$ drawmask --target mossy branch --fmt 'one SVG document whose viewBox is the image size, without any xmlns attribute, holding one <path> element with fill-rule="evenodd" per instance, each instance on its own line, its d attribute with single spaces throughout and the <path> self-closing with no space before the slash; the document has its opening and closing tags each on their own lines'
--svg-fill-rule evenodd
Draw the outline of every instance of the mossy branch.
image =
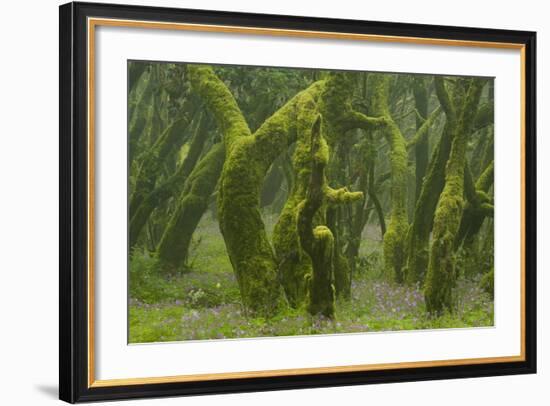
<svg viewBox="0 0 550 406">
<path fill-rule="evenodd" d="M 494 123 L 494 103 L 484 103 L 478 110 L 475 117 L 473 127 L 474 132 L 486 127 L 489 125 Z"/>
<path fill-rule="evenodd" d="M 229 153 L 231 147 L 236 139 L 241 136 L 250 136 L 251 132 L 241 111 L 235 99 L 230 91 L 217 76 L 210 66 L 198 65 L 187 65 L 187 73 L 192 87 L 207 104 L 208 107 L 215 117 L 220 129 L 224 135 L 223 140 L 226 149 L 226 153 Z"/>
<path fill-rule="evenodd" d="M 494 208 L 490 197 L 487 193 L 492 185 L 494 177 L 494 161 L 491 161 L 479 177 L 474 186 L 472 183 L 470 171 L 466 167 L 465 176 L 465 195 L 468 201 L 465 206 L 460 225 L 459 231 L 455 240 L 455 248 L 463 244 L 469 249 L 473 241 L 474 237 L 479 231 L 486 217 L 493 217 Z"/>
<path fill-rule="evenodd" d="M 445 81 L 444 77 L 438 76 L 434 79 L 436 93 L 442 108 L 445 113 L 447 118 L 451 120 L 455 118 L 455 108 L 448 91 L 446 87 Z"/>
<path fill-rule="evenodd" d="M 482 191 L 487 192 L 493 183 L 494 179 L 494 160 L 492 160 L 487 166 L 477 180 L 475 185 L 476 189 Z"/>
<path fill-rule="evenodd" d="M 369 117 L 361 112 L 355 111 L 349 111 L 344 120 L 345 122 L 344 131 L 359 128 L 370 131 L 382 128 L 382 127 L 388 123 L 385 117 Z"/>
<path fill-rule="evenodd" d="M 324 193 L 329 204 L 335 205 L 354 202 L 363 199 L 363 192 L 351 192 L 345 187 L 337 189 L 333 189 L 327 186 L 326 185 Z"/>
<path fill-rule="evenodd" d="M 442 110 L 440 106 L 438 106 L 423 123 L 420 128 L 416 131 L 415 135 L 407 142 L 407 149 L 409 149 L 416 145 L 420 143 L 428 136 L 429 130 L 433 125 L 435 121 L 439 116 Z"/>
</svg>

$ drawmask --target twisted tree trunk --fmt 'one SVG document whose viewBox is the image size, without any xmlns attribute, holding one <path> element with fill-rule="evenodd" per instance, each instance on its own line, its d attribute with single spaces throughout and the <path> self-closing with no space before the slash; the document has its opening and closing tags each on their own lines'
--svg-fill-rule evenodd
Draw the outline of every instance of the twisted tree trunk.
<svg viewBox="0 0 550 406">
<path fill-rule="evenodd" d="M 442 78 L 437 78 L 436 82 L 444 96 L 443 108 L 452 127 L 452 146 L 445 172 L 445 185 L 441 194 L 435 213 L 433 231 L 433 240 L 429 260 L 428 270 L 424 291 L 427 311 L 432 314 L 440 314 L 445 310 L 453 311 L 453 291 L 455 280 L 455 274 L 453 254 L 454 250 L 454 243 L 460 224 L 463 208 L 464 182 L 464 174 L 466 158 L 466 148 L 473 121 L 475 116 L 484 81 L 471 79 L 463 103 L 459 103 L 458 97 L 449 98 Z"/>
<path fill-rule="evenodd" d="M 311 160 L 311 170 L 310 179 L 305 198 L 298 207 L 297 226 L 301 246 L 311 259 L 312 265 L 312 272 L 306 275 L 307 293 L 308 300 L 307 307 L 310 314 L 315 315 L 322 315 L 328 318 L 334 318 L 334 302 L 335 298 L 334 277 L 334 237 L 329 228 L 323 225 L 314 226 L 314 216 L 323 217 L 322 206 L 325 200 L 324 191 L 326 184 L 324 169 L 328 162 L 328 147 L 321 135 L 321 119 L 320 115 L 312 127 L 310 148 Z"/>
<path fill-rule="evenodd" d="M 307 103 L 302 104 L 298 116 L 298 124 L 296 146 L 293 158 L 295 177 L 294 186 L 285 205 L 274 230 L 273 240 L 282 281 L 289 303 L 294 307 L 300 306 L 306 298 L 307 289 L 305 278 L 311 271 L 312 264 L 309 256 L 304 254 L 297 234 L 297 210 L 299 205 L 305 198 L 310 179 L 311 159 L 309 152 L 311 126 L 317 113 L 321 113 L 323 117 L 322 135 L 331 149 L 350 130 L 356 128 L 372 129 L 382 125 L 382 120 L 368 117 L 353 110 L 351 103 L 351 97 L 353 93 L 353 79 L 348 73 L 332 73 L 328 78 L 313 85 L 318 87 L 314 98 Z M 350 269 L 345 256 L 336 248 L 333 253 L 334 261 L 334 276 L 337 296 L 346 297 L 349 293 Z M 327 217 L 327 224 L 336 240 L 338 230 L 334 229 L 334 224 Z M 333 214 L 336 207 L 327 207 Z M 332 181 L 331 174 L 328 174 L 328 183 Z"/>
</svg>

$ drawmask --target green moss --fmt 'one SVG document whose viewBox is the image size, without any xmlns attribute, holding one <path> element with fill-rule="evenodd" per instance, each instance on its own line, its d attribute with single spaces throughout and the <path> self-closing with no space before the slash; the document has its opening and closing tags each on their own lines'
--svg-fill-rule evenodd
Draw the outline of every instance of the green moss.
<svg viewBox="0 0 550 406">
<path fill-rule="evenodd" d="M 326 193 L 327 189 L 326 185 L 325 168 L 329 160 L 329 154 L 325 139 L 322 137 L 321 124 L 321 116 L 319 115 L 312 126 L 309 146 L 310 166 L 310 175 L 306 195 L 297 208 L 298 215 L 297 224 L 297 230 L 301 247 L 311 259 L 311 272 L 307 274 L 305 278 L 307 287 L 307 308 L 309 313 L 314 316 L 319 315 L 332 319 L 334 315 L 334 253 L 335 243 L 332 231 L 325 225 L 314 225 L 320 221 L 324 222 L 327 198 Z"/>
<path fill-rule="evenodd" d="M 145 76 L 141 79 L 145 81 L 143 88 L 139 93 L 135 99 L 135 103 L 131 109 L 131 116 L 128 124 L 129 128 L 129 148 L 130 152 L 134 151 L 139 140 L 144 132 L 147 122 L 148 115 L 147 111 L 150 104 L 154 88 L 155 81 L 151 77 L 151 71 L 150 69 L 142 76 Z"/>
<path fill-rule="evenodd" d="M 472 180 L 464 183 L 469 185 L 470 189 L 469 193 L 465 193 L 468 200 L 466 203 L 455 243 L 458 248 L 462 243 L 465 250 L 472 250 L 475 237 L 479 232 L 486 217 L 492 217 L 493 213 L 492 204 L 492 199 L 487 193 L 493 183 L 494 165 L 492 161 L 482 173 L 474 185 Z M 468 169 L 466 179 L 471 177 Z"/>
<path fill-rule="evenodd" d="M 216 186 L 223 166 L 225 155 L 225 149 L 222 143 L 218 143 L 200 160 L 189 176 L 175 211 L 168 224 L 157 249 L 157 255 L 162 264 L 165 271 L 172 272 L 181 268 L 187 257 L 192 236 L 198 224 L 208 205 L 208 201 Z"/>
<path fill-rule="evenodd" d="M 255 139 L 251 137 L 243 137 L 234 142 L 231 153 L 226 159 L 226 163 L 222 172 L 218 201 L 218 207 L 220 226 L 232 264 L 236 274 L 245 307 L 253 312 L 269 315 L 275 313 L 277 309 L 282 303 L 282 293 L 278 280 L 277 265 L 269 243 L 259 209 L 259 200 L 260 186 L 267 170 L 265 163 L 259 162 L 262 157 L 255 153 Z"/>
<path fill-rule="evenodd" d="M 463 206 L 462 192 L 463 186 L 463 180 L 461 176 L 447 176 L 446 185 L 441 195 L 435 214 L 432 245 L 430 253 L 429 263 L 425 286 L 425 299 L 428 312 L 433 313 L 439 313 L 445 309 L 452 310 L 453 304 L 452 291 L 456 277 L 454 266 L 454 240 L 459 224 Z"/>
<path fill-rule="evenodd" d="M 191 84 L 193 88 L 207 104 L 209 109 L 214 115 L 222 133 L 225 146 L 228 152 L 230 147 L 237 138 L 251 134 L 250 130 L 239 108 L 235 99 L 229 90 L 215 74 L 210 66 L 200 65 L 187 65 L 187 73 Z"/>
<path fill-rule="evenodd" d="M 195 65 L 188 68 L 190 81 L 214 114 L 223 133 L 226 150 L 226 161 L 222 172 L 218 197 L 220 225 L 240 287 L 245 307 L 251 311 L 268 315 L 273 314 L 283 303 L 281 283 L 291 304 L 297 306 L 304 301 L 306 289 L 304 278 L 312 266 L 311 259 L 303 252 L 297 233 L 297 222 L 298 208 L 305 196 L 310 178 L 312 158 L 317 161 L 329 158 L 329 146 L 356 125 L 377 125 L 365 116 L 354 114 L 351 104 L 351 96 L 353 92 L 353 75 L 346 73 L 331 74 L 299 93 L 268 119 L 252 135 L 233 97 L 225 85 L 220 81 L 209 67 Z M 261 186 L 267 172 L 274 160 L 296 141 L 296 146 L 293 158 L 295 180 L 293 188 L 274 231 L 274 244 L 276 255 L 272 252 L 259 211 Z M 311 128 L 319 112 L 326 117 L 322 132 L 322 142 L 315 158 L 310 155 Z M 345 190 L 334 190 L 327 188 L 325 192 L 328 204 L 343 204 L 363 197 Z M 318 225 L 324 225 L 322 211 L 316 215 Z"/>
<path fill-rule="evenodd" d="M 475 186 L 478 191 L 488 192 L 489 189 L 492 185 L 494 181 L 494 160 L 492 160 L 479 177 L 477 181 Z"/>
<path fill-rule="evenodd" d="M 427 311 L 432 314 L 440 314 L 445 310 L 454 311 L 453 289 L 456 278 L 454 263 L 454 255 L 455 239 L 458 232 L 463 210 L 464 180 L 464 175 L 466 159 L 466 149 L 474 114 L 475 114 L 484 82 L 476 80 L 470 80 L 468 91 L 459 107 L 455 110 L 458 98 L 455 93 L 450 116 L 457 118 L 453 126 L 453 140 L 449 160 L 446 167 L 445 185 L 440 197 L 435 214 L 433 230 L 433 239 L 424 291 Z"/>
<path fill-rule="evenodd" d="M 429 99 L 428 90 L 425 77 L 419 76 L 413 79 L 413 93 L 415 101 L 415 106 L 416 110 L 421 117 L 416 116 L 416 133 L 413 139 L 408 142 L 409 146 L 415 141 L 414 151 L 415 155 L 415 203 L 421 194 L 422 183 L 428 167 L 429 155 L 429 129 L 432 125 L 428 122 L 428 105 Z"/>
<path fill-rule="evenodd" d="M 150 131 L 154 132 L 153 136 L 156 140 L 154 144 L 139 156 L 134 159 L 134 164 L 138 169 L 135 175 L 135 181 L 134 190 L 130 197 L 129 209 L 131 217 L 137 212 L 141 204 L 154 189 L 166 158 L 169 154 L 180 147 L 186 139 L 185 132 L 190 123 L 190 117 L 186 116 L 179 118 L 165 128 L 159 136 L 157 136 L 158 118 L 159 114 L 156 110 L 154 102 L 151 108 L 154 110 L 153 117 L 157 121 L 156 125 L 150 125 Z M 191 102 L 187 101 L 187 110 L 191 110 Z"/>
<path fill-rule="evenodd" d="M 220 218 L 220 225 L 240 287 L 245 307 L 253 312 L 268 315 L 274 314 L 284 303 L 284 297 L 280 279 L 292 275 L 293 279 L 298 272 L 279 271 L 279 262 L 273 253 L 267 237 L 259 209 L 261 186 L 266 173 L 273 161 L 291 144 L 296 141 L 298 130 L 308 119 L 297 115 L 297 111 L 302 112 L 315 107 L 314 99 L 321 86 L 318 82 L 297 95 L 259 127 L 253 136 L 235 139 L 227 152 L 226 162 L 222 174 L 218 199 L 218 206 Z M 287 219 L 291 228 L 293 219 Z M 297 173 L 298 178 L 304 174 Z M 284 281 L 283 286 L 289 286 Z M 299 283 L 296 289 L 300 289 Z"/>
<path fill-rule="evenodd" d="M 407 239 L 407 262 L 405 280 L 410 284 L 421 283 L 424 279 L 427 271 L 429 258 L 429 242 L 430 234 L 432 229 L 435 210 L 445 183 L 445 165 L 449 157 L 451 146 L 451 127 L 448 121 L 444 128 L 440 139 L 432 156 L 431 162 L 423 182 L 420 194 L 415 206 L 413 220 L 409 229 Z"/>
<path fill-rule="evenodd" d="M 445 86 L 444 78 L 436 77 L 434 81 L 436 92 L 441 108 L 446 116 L 446 122 L 439 142 L 434 151 L 427 173 L 422 184 L 421 190 L 415 206 L 413 220 L 407 236 L 407 251 L 408 255 L 405 279 L 409 284 L 420 283 L 425 280 L 429 261 L 429 241 L 434 221 L 435 212 L 442 192 L 445 185 L 445 171 L 457 125 L 457 113 L 455 109 L 454 99 L 461 105 L 463 101 L 464 93 L 455 89 L 451 97 Z"/>
<path fill-rule="evenodd" d="M 204 120 L 199 120 L 200 122 L 190 142 L 188 152 L 184 160 L 173 175 L 159 184 L 149 193 L 144 195 L 141 202 L 135 211 L 130 210 L 130 229 L 129 233 L 130 243 L 130 248 L 135 246 L 142 230 L 152 213 L 156 208 L 172 196 L 179 197 L 184 187 L 186 180 L 195 166 L 201 154 L 208 135 L 204 125 Z M 160 167 L 156 169 L 160 171 Z M 176 132 L 176 129 L 171 130 Z"/>
<path fill-rule="evenodd" d="M 334 308 L 335 290 L 333 282 L 333 268 L 334 238 L 332 233 L 328 227 L 324 226 L 317 226 L 313 231 L 312 253 L 311 254 L 313 261 L 312 274 L 307 278 L 308 286 L 308 312 L 312 315 L 322 315 L 328 318 L 334 318 Z"/>
<path fill-rule="evenodd" d="M 317 104 L 316 99 L 319 90 L 325 86 L 323 82 L 316 84 L 317 90 L 313 95 L 305 95 L 295 104 L 298 110 L 296 128 L 296 145 L 292 160 L 293 168 L 295 175 L 295 182 L 275 227 L 273 235 L 273 242 L 281 277 L 281 282 L 290 305 L 297 308 L 304 303 L 307 291 L 305 276 L 310 273 L 312 266 L 310 256 L 304 252 L 300 244 L 297 228 L 299 205 L 305 198 L 311 175 L 311 127 L 316 117 Z M 317 154 L 317 160 L 322 161 L 328 161 L 328 146 L 324 142 Z"/>
<path fill-rule="evenodd" d="M 391 75 L 374 74 L 369 77 L 369 85 L 372 89 L 371 103 L 370 110 L 373 115 L 384 118 L 385 124 L 381 130 L 390 148 L 391 180 L 391 189 L 390 193 L 391 203 L 391 217 L 384 238 L 384 252 L 385 266 L 388 272 L 393 275 L 397 282 L 403 282 L 403 271 L 406 261 L 406 237 L 408 229 L 408 222 L 406 209 L 407 193 L 408 184 L 407 179 L 407 162 L 408 158 L 405 140 L 398 127 L 391 117 L 388 105 L 389 89 Z"/>
<path fill-rule="evenodd" d="M 350 128 L 360 125 L 352 109 L 351 98 L 353 91 L 353 76 L 348 73 L 331 73 L 323 80 L 318 82 L 312 86 L 309 97 L 301 96 L 297 103 L 296 145 L 292 163 L 295 174 L 295 182 L 274 231 L 273 240 L 285 293 L 291 305 L 298 308 L 304 301 L 307 290 L 303 278 L 312 270 L 311 258 L 305 253 L 300 245 L 297 230 L 297 221 L 298 207 L 306 196 L 310 180 L 312 160 L 329 163 L 329 148 L 340 140 Z M 344 188 L 334 190 L 325 184 L 324 191 L 327 203 L 333 205 L 346 204 L 361 198 L 363 194 L 351 192 Z M 340 251 L 334 251 L 335 273 L 338 277 L 338 287 L 349 287 L 350 269 Z M 323 116 L 322 139 L 315 157 L 311 157 L 311 128 L 319 112 Z M 324 213 L 318 213 L 317 225 L 325 224 Z"/>
</svg>

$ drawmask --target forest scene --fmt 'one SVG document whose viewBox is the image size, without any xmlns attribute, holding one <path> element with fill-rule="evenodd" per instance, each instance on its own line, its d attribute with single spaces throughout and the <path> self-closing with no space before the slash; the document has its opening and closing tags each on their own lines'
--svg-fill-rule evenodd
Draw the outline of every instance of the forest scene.
<svg viewBox="0 0 550 406">
<path fill-rule="evenodd" d="M 494 78 L 330 70 L 128 61 L 128 306 L 130 343 L 243 338 L 493 326 L 494 320 L 494 147 Z"/>
</svg>

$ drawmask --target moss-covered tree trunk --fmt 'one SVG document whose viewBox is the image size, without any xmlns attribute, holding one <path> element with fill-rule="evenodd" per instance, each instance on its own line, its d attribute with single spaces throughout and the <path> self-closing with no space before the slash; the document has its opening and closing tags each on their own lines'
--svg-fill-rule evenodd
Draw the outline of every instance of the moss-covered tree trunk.
<svg viewBox="0 0 550 406">
<path fill-rule="evenodd" d="M 375 167 L 374 162 L 369 168 L 368 194 L 369 198 L 372 202 L 375 211 L 378 218 L 378 222 L 380 227 L 380 233 L 383 239 L 386 232 L 386 224 L 383 210 L 382 205 L 378 196 L 377 189 L 377 184 L 375 181 Z"/>
<path fill-rule="evenodd" d="M 328 147 L 321 135 L 321 118 L 320 115 L 312 127 L 311 134 L 310 152 L 311 160 L 311 168 L 310 179 L 305 198 L 298 207 L 297 226 L 301 246 L 311 259 L 312 269 L 306 276 L 308 302 L 306 307 L 311 315 L 321 315 L 328 318 L 334 318 L 334 302 L 335 298 L 334 275 L 334 237 L 329 228 L 323 225 L 314 225 L 315 216 L 322 219 L 324 215 L 322 206 L 325 200 L 324 192 L 326 184 L 324 169 L 328 162 Z"/>
<path fill-rule="evenodd" d="M 467 200 L 462 217 L 458 234 L 455 242 L 457 247 L 464 243 L 467 246 L 471 245 L 474 238 L 480 230 L 484 220 L 487 216 L 492 217 L 492 200 L 488 194 L 489 190 L 492 185 L 494 176 L 494 161 L 490 161 L 492 162 L 487 166 L 478 179 L 475 184 L 470 184 L 471 190 L 468 197 L 466 193 Z M 468 167 L 466 178 L 471 177 Z"/>
<path fill-rule="evenodd" d="M 311 125 L 317 113 L 321 113 L 323 117 L 323 136 L 330 148 L 338 144 L 339 140 L 346 136 L 347 131 L 357 128 L 371 129 L 382 124 L 381 120 L 368 117 L 353 110 L 351 102 L 354 86 L 353 80 L 348 73 L 332 73 L 325 79 L 313 85 L 316 89 L 311 100 L 299 106 L 296 146 L 293 158 L 293 166 L 295 174 L 294 186 L 285 205 L 274 230 L 273 239 L 283 285 L 290 304 L 295 307 L 300 306 L 306 298 L 307 288 L 304 281 L 312 266 L 309 256 L 304 254 L 297 234 L 297 210 L 299 205 L 305 198 L 309 182 L 311 159 L 309 152 L 310 141 L 309 137 Z M 350 270 L 345 257 L 339 249 L 335 249 L 333 254 L 334 258 L 334 275 L 337 295 L 345 296 L 349 292 Z M 334 223 L 327 218 L 327 224 L 335 240 L 338 230 L 334 228 Z M 333 186 L 331 173 L 327 174 L 329 186 Z M 332 207 L 328 206 L 327 210 L 333 213 L 337 210 L 336 206 Z"/>
<path fill-rule="evenodd" d="M 432 229 L 435 210 L 445 183 L 445 166 L 448 160 L 451 148 L 453 124 L 447 118 L 440 139 L 433 152 L 427 172 L 422 181 L 420 193 L 416 202 L 412 222 L 407 237 L 407 263 L 405 277 L 405 281 L 410 284 L 420 283 L 424 281 L 428 269 L 430 233 Z M 423 136 L 427 134 L 427 130 L 441 110 L 439 107 L 432 114 L 428 120 L 421 127 L 417 134 Z M 447 93 L 442 92 L 441 82 L 438 78 L 436 82 L 436 93 L 441 104 L 445 103 L 444 98 L 448 97 Z M 414 145 L 418 137 L 410 141 L 408 145 Z"/>
<path fill-rule="evenodd" d="M 259 209 L 261 186 L 267 170 L 276 158 L 295 140 L 297 120 L 296 113 L 302 103 L 309 101 L 313 92 L 318 91 L 316 85 L 299 94 L 261 125 L 253 136 L 233 97 L 227 88 L 208 67 L 190 66 L 188 70 L 193 86 L 213 113 L 223 134 L 226 154 L 226 158 L 221 177 L 218 198 L 218 210 L 221 229 L 232 265 L 236 275 L 245 309 L 251 312 L 268 316 L 274 314 L 284 303 L 284 296 L 279 280 L 278 265 L 268 240 Z"/>
<path fill-rule="evenodd" d="M 131 93 L 137 85 L 138 82 L 147 69 L 149 64 L 142 62 L 130 62 L 128 66 L 128 93 Z"/>
<path fill-rule="evenodd" d="M 415 155 L 415 203 L 419 199 L 421 192 L 423 180 L 428 167 L 429 153 L 429 137 L 427 133 L 425 137 L 415 145 L 414 149 Z M 428 91 L 425 78 L 421 76 L 413 78 L 413 91 L 415 102 L 415 108 L 421 117 L 416 116 L 416 125 L 417 131 L 421 128 L 428 116 L 428 102 L 429 100 Z"/>
<path fill-rule="evenodd" d="M 473 182 L 471 178 L 470 168 L 467 167 L 465 173 L 465 193 L 466 201 L 459 228 L 455 241 L 455 249 L 462 248 L 463 258 L 463 271 L 465 275 L 470 276 L 487 272 L 492 268 L 492 249 L 485 251 L 485 246 L 484 237 L 492 240 L 491 232 L 488 237 L 479 234 L 486 219 L 492 219 L 494 210 L 492 199 L 488 193 L 493 181 L 493 177 L 494 165 L 492 161 L 482 173 L 475 184 Z"/>
<path fill-rule="evenodd" d="M 186 262 L 193 233 L 208 206 L 209 199 L 215 188 L 221 172 L 225 157 L 225 152 L 223 143 L 218 143 L 212 147 L 208 153 L 200 160 L 189 176 L 186 182 L 175 211 L 168 224 L 157 249 L 159 259 L 165 271 L 172 272 L 182 267 Z"/>
<path fill-rule="evenodd" d="M 136 176 L 134 191 L 130 197 L 129 210 L 132 216 L 135 214 L 145 198 L 154 190 L 157 180 L 161 173 L 163 163 L 168 154 L 181 146 L 185 140 L 184 132 L 189 124 L 189 117 L 182 117 L 174 122 L 166 128 L 154 144 L 135 160 L 137 164 Z"/>
<path fill-rule="evenodd" d="M 194 65 L 188 67 L 188 75 L 194 88 L 213 113 L 223 134 L 226 153 L 226 158 L 221 177 L 218 196 L 218 209 L 220 226 L 231 262 L 236 274 L 244 306 L 248 311 L 268 316 L 274 314 L 285 301 L 282 286 L 301 286 L 305 283 L 287 283 L 290 279 L 304 281 L 305 273 L 311 271 L 311 261 L 301 259 L 309 257 L 302 254 L 296 224 L 297 204 L 303 200 L 309 180 L 311 158 L 309 151 L 311 128 L 318 112 L 323 113 L 327 123 L 323 131 L 323 137 L 329 144 L 350 129 L 380 124 L 379 120 L 369 118 L 352 110 L 347 90 L 342 90 L 344 84 L 351 84 L 348 74 L 335 74 L 324 80 L 315 83 L 295 96 L 261 125 L 255 133 L 251 133 L 233 97 L 227 88 L 208 67 Z M 295 142 L 296 146 L 293 161 L 296 180 L 291 194 L 273 235 L 278 257 L 274 254 L 268 239 L 259 209 L 261 188 L 265 175 L 275 159 Z M 329 204 L 351 201 L 346 190 L 327 194 Z M 285 261 L 291 264 L 288 273 L 284 273 Z M 287 297 L 292 295 L 286 292 Z"/>
<path fill-rule="evenodd" d="M 358 178 L 358 191 L 363 192 L 363 198 L 348 208 L 350 227 L 348 239 L 346 246 L 345 253 L 347 259 L 351 270 L 351 280 L 356 271 L 356 265 L 362 240 L 362 234 L 374 205 L 373 206 L 372 199 L 367 199 L 370 180 L 371 170 L 374 166 L 374 157 L 376 152 L 373 147 L 371 139 L 360 144 L 359 151 L 359 155 L 363 162 L 360 163 Z M 372 178 L 374 178 L 374 172 L 372 172 Z"/>
<path fill-rule="evenodd" d="M 179 196 L 185 184 L 187 179 L 200 157 L 208 135 L 206 120 L 200 120 L 195 132 L 190 142 L 188 152 L 185 158 L 173 174 L 155 187 L 153 191 L 143 197 L 139 206 L 131 213 L 129 235 L 131 248 L 135 246 L 142 230 L 154 210 L 173 196 Z"/>
<path fill-rule="evenodd" d="M 466 94 L 461 104 L 458 97 L 449 97 L 442 78 L 437 78 L 436 83 L 441 93 L 445 94 L 443 105 L 447 118 L 453 127 L 451 152 L 445 170 L 445 184 L 436 209 L 433 228 L 433 240 L 430 252 L 428 271 L 424 291 L 427 311 L 432 314 L 440 314 L 445 310 L 453 311 L 453 291 L 455 280 L 454 255 L 454 243 L 459 227 L 463 209 L 464 181 L 464 173 L 466 158 L 466 150 L 471 128 L 476 112 L 484 81 L 470 79 Z M 460 86 L 460 83 L 454 85 Z"/>
<path fill-rule="evenodd" d="M 131 156 L 132 156 L 141 137 L 145 130 L 147 123 L 149 114 L 148 114 L 155 86 L 150 70 L 142 75 L 141 80 L 146 81 L 141 90 L 135 97 L 134 101 L 130 106 L 130 112 L 128 125 L 129 151 Z"/>
<path fill-rule="evenodd" d="M 388 272 L 394 277 L 397 282 L 403 282 L 403 269 L 406 260 L 405 251 L 405 237 L 408 229 L 407 208 L 407 155 L 406 142 L 397 125 L 393 120 L 390 113 L 388 102 L 390 81 L 391 77 L 387 75 L 374 74 L 369 76 L 369 85 L 372 89 L 370 113 L 376 116 L 384 117 L 385 125 L 382 132 L 390 148 L 391 180 L 391 209 L 390 222 L 384 236 L 383 243 L 385 266 Z"/>
</svg>

